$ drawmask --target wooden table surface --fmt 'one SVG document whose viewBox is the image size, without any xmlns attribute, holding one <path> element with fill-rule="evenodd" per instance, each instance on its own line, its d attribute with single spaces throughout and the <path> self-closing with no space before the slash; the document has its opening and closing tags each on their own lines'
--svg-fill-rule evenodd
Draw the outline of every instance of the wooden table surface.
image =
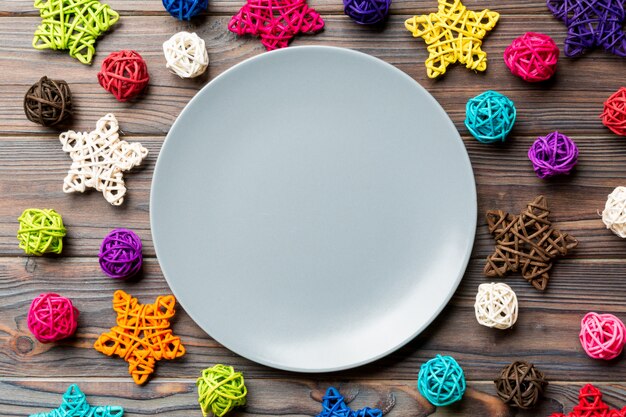
<svg viewBox="0 0 626 417">
<path fill-rule="evenodd" d="M 544 84 L 530 85 L 512 76 L 503 63 L 502 52 L 514 38 L 529 30 L 547 33 L 562 47 L 567 29 L 550 15 L 543 0 L 511 2 L 468 0 L 465 5 L 475 9 L 488 7 L 501 13 L 501 20 L 482 46 L 490 58 L 486 74 L 476 74 L 459 65 L 452 65 L 442 80 L 428 80 L 424 65 L 426 49 L 422 39 L 413 39 L 402 23 L 408 16 L 435 11 L 436 1 L 395 0 L 386 27 L 375 29 L 358 26 L 344 15 L 339 1 L 313 0 L 309 3 L 323 15 L 327 25 L 320 35 L 298 37 L 291 45 L 328 45 L 348 47 L 376 56 L 402 69 L 428 89 L 444 107 L 460 131 L 472 161 L 478 188 L 479 216 L 475 248 L 466 275 L 445 312 L 420 336 L 390 356 L 354 370 L 322 375 L 306 375 L 284 372 L 257 365 L 223 348 L 196 326 L 181 308 L 172 327 L 188 347 L 185 358 L 160 363 L 151 382 L 140 388 L 131 381 L 124 361 L 107 357 L 91 348 L 97 336 L 115 323 L 110 303 L 114 289 L 122 288 L 146 303 L 169 291 L 156 260 L 149 227 L 149 190 L 154 166 L 165 134 L 188 100 L 208 81 L 240 61 L 265 51 L 257 39 L 239 38 L 227 31 L 228 20 L 242 4 L 236 0 L 211 0 L 208 14 L 189 23 L 176 20 L 165 12 L 159 0 L 109 0 L 109 4 L 123 16 L 113 30 L 99 40 L 93 66 L 84 66 L 62 52 L 33 50 L 30 43 L 39 19 L 31 0 L 0 1 L 0 402 L 0 416 L 23 416 L 57 407 L 68 384 L 78 382 L 93 404 L 123 404 L 127 415 L 200 416 L 194 383 L 202 368 L 218 363 L 230 364 L 244 372 L 249 390 L 249 405 L 232 416 L 313 416 L 321 410 L 319 401 L 326 387 L 335 383 L 354 400 L 352 406 L 395 403 L 388 416 L 464 415 L 469 416 L 546 416 L 553 412 L 572 409 L 582 383 L 593 382 L 603 389 L 607 401 L 615 406 L 626 406 L 626 360 L 603 362 L 588 359 L 577 340 L 580 318 L 588 311 L 611 312 L 626 320 L 626 242 L 605 229 L 598 214 L 611 190 L 626 181 L 626 141 L 603 128 L 599 118 L 603 101 L 625 83 L 626 61 L 598 50 L 580 59 L 561 58 L 556 78 Z M 472 308 L 477 286 L 486 281 L 481 269 L 493 246 L 483 216 L 486 209 L 497 208 L 517 212 L 538 194 L 547 196 L 555 225 L 581 240 L 573 255 L 557 262 L 547 291 L 541 294 L 515 274 L 505 280 L 517 292 L 521 307 L 519 322 L 511 331 L 493 331 L 476 324 Z M 59 144 L 57 130 L 43 128 L 26 120 L 21 106 L 27 87 L 44 75 L 69 81 L 75 101 L 75 116 L 70 126 L 76 130 L 92 130 L 98 117 L 114 111 L 128 140 L 140 141 L 151 151 L 144 168 L 127 175 L 128 197 L 122 207 L 111 207 L 99 193 L 65 195 L 61 183 L 71 162 Z M 472 139 L 463 125 L 465 102 L 485 89 L 495 89 L 515 100 L 519 118 L 505 147 L 485 146 Z M 27 330 L 26 317 L 30 301 L 40 293 L 53 291 L 71 297 L 81 312 L 77 337 L 54 344 L 39 344 Z M 103 59 L 113 50 L 136 48 L 148 62 L 151 80 L 147 93 L 137 101 L 121 104 L 99 86 L 95 76 Z M 534 412 L 517 412 L 506 407 L 496 397 L 492 380 L 503 366 L 518 358 L 534 362 L 551 380 L 545 399 Z M 419 365 L 439 352 L 453 355 L 465 369 L 469 388 L 461 404 L 434 410 L 414 388 Z M 28 207 L 53 208 L 62 213 L 68 232 L 62 257 L 25 257 L 16 245 L 17 216 Z M 145 273 L 139 282 L 117 282 L 102 276 L 96 257 L 101 239 L 113 226 L 133 228 L 144 241 Z M 574 138 L 580 149 L 580 162 L 572 176 L 545 181 L 537 179 L 525 154 L 536 136 L 558 130 Z M 161 44 L 180 30 L 196 31 L 206 42 L 211 62 L 207 74 L 195 80 L 182 80 L 165 70 Z M 220 308 L 229 308 L 228 295 Z"/>
</svg>

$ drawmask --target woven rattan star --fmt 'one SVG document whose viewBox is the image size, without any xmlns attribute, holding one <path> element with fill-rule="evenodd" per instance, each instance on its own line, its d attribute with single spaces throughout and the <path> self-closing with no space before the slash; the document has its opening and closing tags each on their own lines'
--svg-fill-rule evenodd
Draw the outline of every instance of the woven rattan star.
<svg viewBox="0 0 626 417">
<path fill-rule="evenodd" d="M 153 372 L 156 361 L 163 359 L 171 360 L 183 356 L 186 351 L 179 338 L 173 335 L 169 320 L 175 313 L 175 296 L 158 296 L 154 304 L 139 304 L 137 299 L 119 289 L 113 295 L 113 308 L 117 313 L 117 325 L 108 332 L 101 334 L 94 345 L 95 349 L 109 356 L 116 355 L 127 361 L 129 365 L 129 372 L 136 384 L 143 384 Z"/>
<path fill-rule="evenodd" d="M 564 22 L 568 29 L 568 35 L 565 41 L 565 54 L 570 57 L 580 55 L 586 50 L 597 46 L 601 47 L 609 52 L 622 57 L 626 57 L 626 34 L 623 29 L 626 16 L 626 2 L 622 0 L 547 0 L 547 5 L 554 16 Z"/>
<path fill-rule="evenodd" d="M 91 64 L 95 50 L 95 43 L 98 37 L 118 21 L 120 15 L 107 5 L 95 0 L 35 0 L 34 5 L 39 11 L 42 21 L 35 32 L 32 44 L 34 48 L 39 49 L 68 50 L 70 56 L 74 57 L 84 64 Z"/>
<path fill-rule="evenodd" d="M 561 413 L 554 413 L 549 417 L 626 417 L 626 406 L 620 410 L 611 409 L 607 404 L 602 401 L 602 394 L 599 389 L 590 384 L 587 384 L 580 389 L 579 396 L 579 404 L 573 407 L 573 411 L 566 415 Z"/>
<path fill-rule="evenodd" d="M 482 41 L 487 32 L 493 29 L 499 18 L 499 14 L 487 9 L 477 12 L 469 10 L 458 0 L 438 0 L 438 12 L 427 15 L 415 16 L 405 21 L 405 26 L 414 36 L 423 38 L 427 45 L 429 56 L 426 60 L 427 75 L 431 78 L 436 78 L 444 74 L 448 65 L 457 61 L 466 65 L 468 69 L 479 71 L 485 71 L 487 67 L 487 54 L 481 49 Z"/>
<path fill-rule="evenodd" d="M 31 414 L 30 417 L 122 417 L 124 413 L 123 407 L 117 406 L 92 406 L 87 403 L 85 395 L 76 384 L 71 384 L 63 396 L 63 403 L 57 408 L 47 413 Z"/>
<path fill-rule="evenodd" d="M 350 409 L 346 404 L 344 398 L 335 387 L 329 387 L 326 392 L 323 398 L 322 405 L 323 409 L 322 412 L 317 415 L 317 417 L 382 417 L 384 413 L 379 409 L 373 409 L 365 406 L 363 409 L 355 410 Z"/>
<path fill-rule="evenodd" d="M 257 35 L 261 38 L 261 42 L 268 51 L 288 46 L 291 39 L 298 33 L 314 33 L 320 31 L 324 26 L 324 22 L 320 15 L 313 9 L 308 7 L 306 0 L 248 0 L 236 15 L 231 18 L 228 26 L 229 30 L 241 36 L 247 34 Z"/>
<path fill-rule="evenodd" d="M 147 156 L 148 152 L 140 143 L 129 143 L 120 139 L 118 122 L 113 114 L 107 114 L 97 122 L 96 129 L 91 132 L 82 132 L 69 131 L 61 134 L 60 139 L 64 151 L 69 153 L 73 161 L 67 176 L 64 180 L 63 191 L 67 193 L 78 192 L 84 192 L 88 188 L 93 188 L 102 192 L 106 200 L 113 205 L 122 205 L 127 190 L 124 183 L 123 172 L 140 165 L 143 159 Z"/>
<path fill-rule="evenodd" d="M 485 275 L 489 277 L 502 277 L 511 272 L 520 271 L 523 277 L 531 283 L 537 290 L 544 290 L 547 285 L 554 257 L 567 255 L 568 251 L 576 247 L 579 242 L 572 236 L 555 229 L 548 219 L 549 213 L 545 196 L 538 196 L 534 201 L 528 204 L 526 209 L 518 216 L 499 210 L 488 211 L 486 216 L 489 230 L 496 242 L 496 247 L 494 253 L 488 257 L 484 270 Z"/>
</svg>

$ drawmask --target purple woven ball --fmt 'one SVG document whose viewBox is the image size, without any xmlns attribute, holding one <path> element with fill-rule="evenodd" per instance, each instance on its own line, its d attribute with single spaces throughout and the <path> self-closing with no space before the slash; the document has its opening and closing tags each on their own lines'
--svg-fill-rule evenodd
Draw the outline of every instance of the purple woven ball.
<svg viewBox="0 0 626 417">
<path fill-rule="evenodd" d="M 568 137 L 556 131 L 544 137 L 538 137 L 528 151 L 528 156 L 538 177 L 543 179 L 562 174 L 569 174 L 576 164 L 578 156 L 578 149 L 575 143 Z"/>
<path fill-rule="evenodd" d="M 357 24 L 369 25 L 378 23 L 382 21 L 387 17 L 390 5 L 392 0 L 343 0 L 345 14 L 352 18 Z"/>
<path fill-rule="evenodd" d="M 99 261 L 102 271 L 111 278 L 128 278 L 139 272 L 142 266 L 142 244 L 140 238 L 129 229 L 118 228 L 111 231 L 104 239 L 100 247 L 99 255 Z"/>
</svg>

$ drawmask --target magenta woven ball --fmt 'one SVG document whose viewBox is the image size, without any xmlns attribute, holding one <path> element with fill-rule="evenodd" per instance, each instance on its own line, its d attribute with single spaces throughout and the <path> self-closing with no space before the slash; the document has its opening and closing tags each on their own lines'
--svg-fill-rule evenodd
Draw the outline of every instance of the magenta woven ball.
<svg viewBox="0 0 626 417">
<path fill-rule="evenodd" d="M 100 247 L 99 255 L 99 261 L 102 271 L 111 278 L 128 278 L 136 274 L 141 270 L 142 264 L 142 244 L 140 238 L 129 229 L 118 228 L 111 231 L 104 239 Z"/>
<path fill-rule="evenodd" d="M 556 131 L 544 137 L 538 137 L 528 151 L 528 157 L 532 163 L 535 171 L 538 177 L 543 179 L 562 174 L 569 174 L 576 164 L 578 155 L 578 149 L 575 143 L 568 137 Z"/>
<path fill-rule="evenodd" d="M 73 305 L 70 299 L 58 295 L 53 293 L 44 293 L 35 298 L 32 302 L 27 317 L 27 324 L 29 329 L 36 339 L 43 343 L 48 343 L 63 339 L 73 335 L 76 331 L 79 312 Z"/>
<path fill-rule="evenodd" d="M 504 53 L 504 62 L 513 74 L 529 82 L 537 82 L 544 81 L 552 77 L 556 71 L 559 54 L 559 49 L 555 42 L 548 35 L 532 32 L 528 32 L 523 35 L 515 39 L 506 49 Z"/>
<path fill-rule="evenodd" d="M 611 314 L 599 314 L 594 312 L 590 312 L 585 315 L 581 321 L 581 328 L 579 338 L 582 346 L 585 351 L 591 358 L 609 360 L 613 359 L 620 355 L 626 343 L 626 327 L 620 319 Z"/>
</svg>

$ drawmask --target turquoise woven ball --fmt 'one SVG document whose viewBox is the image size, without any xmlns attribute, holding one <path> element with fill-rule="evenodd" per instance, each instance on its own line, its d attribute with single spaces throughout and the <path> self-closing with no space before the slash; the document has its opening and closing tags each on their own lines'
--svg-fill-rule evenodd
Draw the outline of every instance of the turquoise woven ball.
<svg viewBox="0 0 626 417">
<path fill-rule="evenodd" d="M 516 109 L 513 101 L 504 95 L 497 92 L 489 90 L 469 100 L 466 105 L 466 114 L 465 125 L 473 136 L 479 141 L 483 143 L 491 143 L 504 142 L 506 137 L 512 129 L 516 119 Z"/>
<path fill-rule="evenodd" d="M 417 386 L 420 393 L 432 404 L 436 406 L 447 406 L 462 399 L 466 389 L 466 383 L 464 373 L 462 369 L 455 359 L 450 356 L 443 356 L 438 354 L 436 357 L 423 364 L 420 368 Z"/>
</svg>

